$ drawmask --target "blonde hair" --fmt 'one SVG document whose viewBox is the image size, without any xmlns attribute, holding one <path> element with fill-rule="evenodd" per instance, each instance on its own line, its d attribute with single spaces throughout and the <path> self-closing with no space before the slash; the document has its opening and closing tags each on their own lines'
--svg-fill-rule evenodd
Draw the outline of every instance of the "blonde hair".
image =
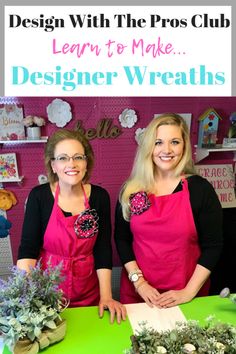
<svg viewBox="0 0 236 354">
<path fill-rule="evenodd" d="M 150 193 L 154 190 L 155 180 L 155 166 L 153 162 L 152 156 L 155 145 L 156 133 L 158 128 L 163 125 L 174 125 L 180 127 L 184 145 L 184 149 L 182 157 L 180 161 L 176 167 L 174 172 L 175 176 L 180 176 L 183 172 L 187 175 L 195 174 L 195 170 L 192 158 L 192 152 L 189 134 L 188 127 L 184 119 L 180 115 L 172 113 L 165 113 L 154 119 L 149 123 L 145 130 L 139 146 L 137 150 L 130 176 L 123 185 L 120 194 L 120 200 L 124 218 L 128 221 L 130 216 L 129 199 L 130 195 L 139 191 L 143 191 Z"/>
<path fill-rule="evenodd" d="M 58 143 L 64 140 L 75 140 L 81 143 L 84 149 L 85 153 L 87 157 L 86 162 L 87 160 L 87 168 L 86 173 L 83 179 L 83 182 L 87 182 L 91 175 L 92 170 L 94 163 L 94 154 L 91 146 L 89 142 L 84 135 L 77 131 L 65 129 L 57 129 L 54 133 L 49 139 L 47 143 L 45 148 L 44 155 L 45 166 L 47 171 L 48 179 L 50 183 L 54 183 L 58 181 L 58 177 L 56 173 L 54 173 L 51 164 L 51 162 L 54 157 L 55 148 Z"/>
</svg>

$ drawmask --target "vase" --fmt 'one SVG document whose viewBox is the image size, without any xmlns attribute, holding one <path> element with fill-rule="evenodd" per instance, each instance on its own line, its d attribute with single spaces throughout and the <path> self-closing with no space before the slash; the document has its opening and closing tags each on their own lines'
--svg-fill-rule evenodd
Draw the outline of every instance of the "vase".
<svg viewBox="0 0 236 354">
<path fill-rule="evenodd" d="M 41 128 L 39 127 L 27 127 L 27 138 L 30 139 L 35 140 L 40 139 L 41 135 Z"/>
</svg>

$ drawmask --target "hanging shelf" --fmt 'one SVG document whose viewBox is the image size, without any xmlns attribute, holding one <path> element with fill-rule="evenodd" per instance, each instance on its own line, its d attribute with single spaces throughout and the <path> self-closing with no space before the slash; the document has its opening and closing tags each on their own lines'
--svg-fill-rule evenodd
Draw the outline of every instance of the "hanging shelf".
<svg viewBox="0 0 236 354">
<path fill-rule="evenodd" d="M 195 158 L 195 162 L 197 163 L 207 157 L 212 152 L 232 152 L 234 153 L 234 157 L 233 160 L 236 161 L 236 147 L 221 147 L 223 146 L 219 144 L 214 147 L 206 148 L 199 148 L 198 146 L 194 146 L 196 147 Z"/>
<path fill-rule="evenodd" d="M 0 189 L 4 188 L 3 187 L 3 184 L 8 183 L 18 183 L 16 184 L 21 185 L 22 182 L 24 178 L 24 176 L 20 176 L 19 179 L 17 179 L 13 181 L 7 181 L 5 180 L 0 182 Z"/>
<path fill-rule="evenodd" d="M 34 143 L 43 143 L 47 142 L 48 138 L 47 136 L 43 136 L 39 139 L 29 139 L 25 138 L 27 139 L 13 140 L 0 140 L 0 144 L 17 144 Z"/>
</svg>

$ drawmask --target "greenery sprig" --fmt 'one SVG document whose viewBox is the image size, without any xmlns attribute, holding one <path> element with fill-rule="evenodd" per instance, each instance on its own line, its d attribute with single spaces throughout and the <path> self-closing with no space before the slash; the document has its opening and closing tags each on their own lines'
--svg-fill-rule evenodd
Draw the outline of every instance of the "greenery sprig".
<svg viewBox="0 0 236 354">
<path fill-rule="evenodd" d="M 0 279 L 0 332 L 2 332 L 4 343 L 12 350 L 19 339 L 27 338 L 33 341 L 41 335 L 43 327 L 52 329 L 56 328 L 56 322 L 61 319 L 59 314 L 64 308 L 62 291 L 59 288 L 59 284 L 62 280 L 60 273 L 62 265 L 57 266 L 52 268 L 49 263 L 47 270 L 42 270 L 39 261 L 36 266 L 28 273 L 15 267 L 12 267 L 11 274 L 7 280 Z"/>
</svg>

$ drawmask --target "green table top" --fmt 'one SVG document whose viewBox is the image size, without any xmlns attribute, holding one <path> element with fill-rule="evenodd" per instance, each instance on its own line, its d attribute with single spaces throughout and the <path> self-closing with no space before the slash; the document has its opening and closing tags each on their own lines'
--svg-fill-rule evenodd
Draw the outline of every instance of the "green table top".
<svg viewBox="0 0 236 354">
<path fill-rule="evenodd" d="M 113 325 L 109 324 L 109 314 L 107 311 L 101 320 L 98 316 L 98 311 L 97 307 L 86 307 L 82 308 L 66 309 L 61 316 L 67 320 L 67 332 L 64 340 L 45 349 L 42 353 L 47 354 L 122 354 L 126 348 L 130 348 L 130 336 L 132 333 L 132 329 L 128 320 L 120 324 L 114 323 Z M 218 320 L 236 325 L 236 305 L 232 303 L 227 299 L 222 299 L 216 296 L 196 298 L 189 303 L 179 306 L 187 319 L 192 319 L 199 320 L 200 324 L 204 324 L 204 320 L 210 315 L 215 315 Z M 5 347 L 2 354 L 8 354 L 10 353 Z"/>
</svg>

